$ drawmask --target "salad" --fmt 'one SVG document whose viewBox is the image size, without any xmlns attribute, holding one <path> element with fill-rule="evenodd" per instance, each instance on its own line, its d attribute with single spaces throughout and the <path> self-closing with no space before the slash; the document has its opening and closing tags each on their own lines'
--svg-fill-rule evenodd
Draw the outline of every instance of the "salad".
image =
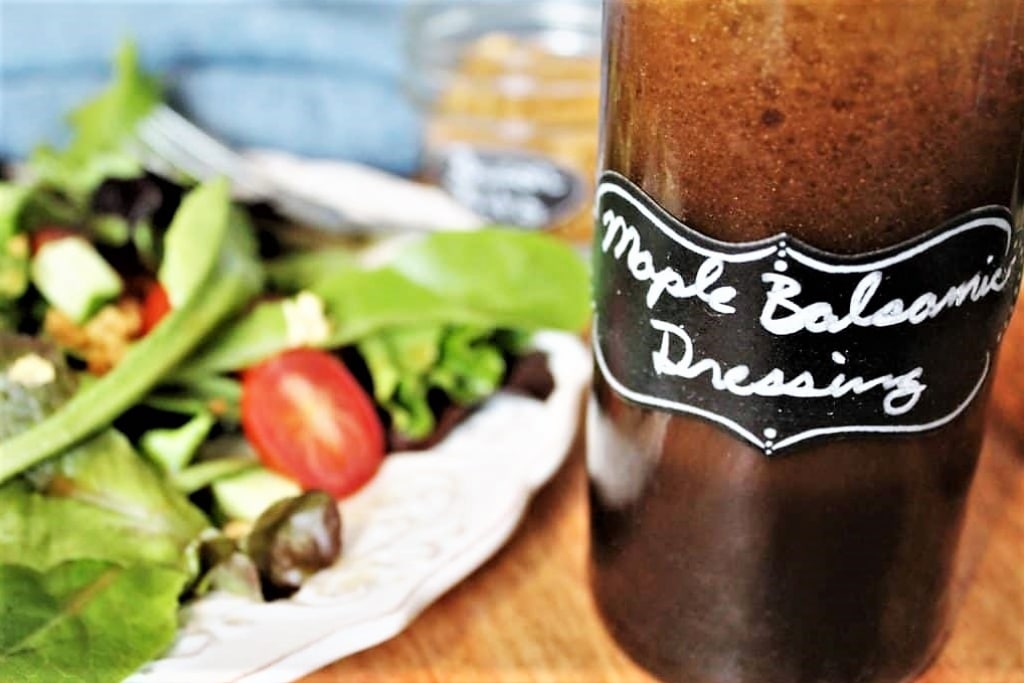
<svg viewBox="0 0 1024 683">
<path fill-rule="evenodd" d="M 0 183 L 0 621 L 0 680 L 119 681 L 166 650 L 177 633 L 180 606 L 211 591 L 232 591 L 260 601 L 285 597 L 342 554 L 338 502 L 370 481 L 389 451 L 426 446 L 515 377 L 543 376 L 543 360 L 529 350 L 530 333 L 542 329 L 581 330 L 589 316 L 588 281 L 585 265 L 568 246 L 543 236 L 494 227 L 466 233 L 436 233 L 402 244 L 384 264 L 368 266 L 359 245 L 322 240 L 302 247 L 267 207 L 233 203 L 226 182 L 162 178 L 146 172 L 134 150 L 133 129 L 162 98 L 158 81 L 140 70 L 131 45 L 120 50 L 111 84 L 71 114 L 72 142 L 63 150 L 40 148 L 29 161 L 23 179 Z"/>
</svg>

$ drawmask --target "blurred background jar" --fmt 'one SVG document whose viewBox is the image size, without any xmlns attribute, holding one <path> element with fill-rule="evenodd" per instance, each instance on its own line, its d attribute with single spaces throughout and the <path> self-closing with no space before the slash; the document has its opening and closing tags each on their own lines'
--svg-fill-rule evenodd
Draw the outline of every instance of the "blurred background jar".
<svg viewBox="0 0 1024 683">
<path fill-rule="evenodd" d="M 600 71 L 600 3 L 592 0 L 451 0 L 418 2 L 409 10 L 407 27 L 408 91 L 423 116 L 425 130 L 420 177 L 443 187 L 457 199 L 489 220 L 550 232 L 582 246 L 588 243 L 592 229 L 591 202 L 596 164 Z"/>
</svg>

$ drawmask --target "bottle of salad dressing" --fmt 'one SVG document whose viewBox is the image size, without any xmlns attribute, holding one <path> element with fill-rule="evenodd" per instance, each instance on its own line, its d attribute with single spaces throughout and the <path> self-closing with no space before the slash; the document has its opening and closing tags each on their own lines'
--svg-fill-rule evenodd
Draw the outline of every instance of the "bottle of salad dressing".
<svg viewBox="0 0 1024 683">
<path fill-rule="evenodd" d="M 602 143 L 594 241 L 596 373 L 588 437 L 592 535 L 592 588 L 605 622 L 627 653 L 664 680 L 682 683 L 894 683 L 907 680 L 934 657 L 949 626 L 951 581 L 967 497 L 977 462 L 992 367 L 1020 280 L 1021 248 L 1015 182 L 1024 111 L 1024 5 L 1016 0 L 713 0 L 606 0 Z"/>
</svg>

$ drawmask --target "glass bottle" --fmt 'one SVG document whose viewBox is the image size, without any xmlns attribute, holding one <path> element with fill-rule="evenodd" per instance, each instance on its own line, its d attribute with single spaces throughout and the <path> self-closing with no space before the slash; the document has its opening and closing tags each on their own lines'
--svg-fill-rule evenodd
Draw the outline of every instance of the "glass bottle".
<svg viewBox="0 0 1024 683">
<path fill-rule="evenodd" d="M 1019 197 L 1015 190 L 1024 111 L 1024 4 L 1016 0 L 606 0 L 602 140 L 595 229 L 595 383 L 588 427 L 592 533 L 591 577 L 597 605 L 616 640 L 641 664 L 667 681 L 683 683 L 893 683 L 909 679 L 934 657 L 948 629 L 957 544 L 982 439 L 991 368 L 1019 285 L 1021 256 Z"/>
</svg>

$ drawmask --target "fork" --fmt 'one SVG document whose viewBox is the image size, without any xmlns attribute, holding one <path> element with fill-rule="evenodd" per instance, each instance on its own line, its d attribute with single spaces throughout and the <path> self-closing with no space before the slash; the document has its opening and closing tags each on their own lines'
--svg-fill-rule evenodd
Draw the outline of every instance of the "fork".
<svg viewBox="0 0 1024 683">
<path fill-rule="evenodd" d="M 385 225 L 365 225 L 354 221 L 334 207 L 320 202 L 311 197 L 298 194 L 284 187 L 257 169 L 239 153 L 200 128 L 168 106 L 160 104 L 137 127 L 137 138 L 144 164 L 153 171 L 171 177 L 187 176 L 199 180 L 205 180 L 220 176 L 226 177 L 236 191 L 266 200 L 284 216 L 303 224 L 337 234 L 362 235 L 373 233 L 394 233 L 395 229 Z"/>
</svg>

